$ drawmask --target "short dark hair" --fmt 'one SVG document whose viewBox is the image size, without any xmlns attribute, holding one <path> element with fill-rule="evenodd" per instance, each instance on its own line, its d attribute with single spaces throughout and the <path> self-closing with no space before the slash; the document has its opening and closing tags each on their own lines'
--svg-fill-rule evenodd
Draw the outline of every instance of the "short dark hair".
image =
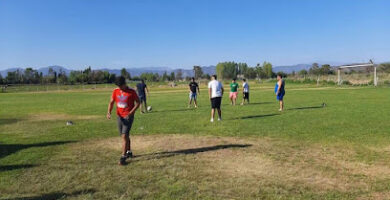
<svg viewBox="0 0 390 200">
<path fill-rule="evenodd" d="M 117 77 L 115 81 L 115 85 L 120 86 L 125 85 L 126 84 L 126 80 L 125 77 L 121 76 Z"/>
<path fill-rule="evenodd" d="M 236 78 L 233 78 L 233 81 L 236 81 Z"/>
<path fill-rule="evenodd" d="M 246 82 L 246 79 L 244 77 L 243 81 Z"/>
<path fill-rule="evenodd" d="M 283 74 L 279 73 L 276 75 L 280 77 L 283 78 Z"/>
<path fill-rule="evenodd" d="M 144 83 L 144 79 L 139 80 L 142 82 L 140 83 Z"/>
<path fill-rule="evenodd" d="M 215 78 L 213 79 L 217 79 L 217 75 L 216 76 L 215 74 L 211 76 Z"/>
<path fill-rule="evenodd" d="M 194 81 L 196 79 L 193 77 L 190 79 Z"/>
</svg>

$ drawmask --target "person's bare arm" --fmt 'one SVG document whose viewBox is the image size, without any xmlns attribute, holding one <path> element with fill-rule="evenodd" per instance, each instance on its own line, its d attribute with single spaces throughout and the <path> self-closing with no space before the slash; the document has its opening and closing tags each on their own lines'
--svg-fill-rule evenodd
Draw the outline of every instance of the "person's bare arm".
<svg viewBox="0 0 390 200">
<path fill-rule="evenodd" d="M 209 99 L 211 99 L 211 95 L 212 91 L 210 87 L 208 91 L 210 92 L 208 92 L 209 94 Z"/>
<path fill-rule="evenodd" d="M 221 90 L 221 94 L 223 97 L 224 92 L 224 88 L 222 86 Z"/>
<path fill-rule="evenodd" d="M 199 85 L 197 86 L 198 94 L 200 94 L 200 92 Z"/>
<path fill-rule="evenodd" d="M 108 105 L 107 118 L 107 119 L 111 119 L 111 114 L 113 107 L 114 101 L 115 100 L 111 97 L 110 101 Z"/>
<path fill-rule="evenodd" d="M 145 88 L 145 91 L 144 91 L 149 98 L 149 91 L 147 85 Z"/>
</svg>

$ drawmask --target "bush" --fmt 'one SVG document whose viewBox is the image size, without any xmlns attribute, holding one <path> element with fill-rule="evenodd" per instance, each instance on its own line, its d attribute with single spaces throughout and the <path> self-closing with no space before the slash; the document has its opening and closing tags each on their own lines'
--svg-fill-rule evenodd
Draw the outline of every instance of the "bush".
<svg viewBox="0 0 390 200">
<path fill-rule="evenodd" d="M 344 82 L 343 80 L 341 84 L 344 85 L 352 85 L 352 83 L 347 80 L 344 80 Z"/>
</svg>

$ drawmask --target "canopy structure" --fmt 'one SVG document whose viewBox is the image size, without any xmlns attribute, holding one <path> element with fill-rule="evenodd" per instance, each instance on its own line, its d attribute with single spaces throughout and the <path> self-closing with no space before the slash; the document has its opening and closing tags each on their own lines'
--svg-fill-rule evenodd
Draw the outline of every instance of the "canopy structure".
<svg viewBox="0 0 390 200">
<path fill-rule="evenodd" d="M 338 85 L 341 85 L 341 70 L 344 69 L 348 68 L 365 67 L 373 67 L 374 69 L 374 85 L 377 86 L 377 68 L 376 70 L 377 66 L 372 62 L 374 61 L 370 60 L 369 63 L 359 63 L 355 64 L 343 65 L 337 67 L 338 79 Z"/>
</svg>

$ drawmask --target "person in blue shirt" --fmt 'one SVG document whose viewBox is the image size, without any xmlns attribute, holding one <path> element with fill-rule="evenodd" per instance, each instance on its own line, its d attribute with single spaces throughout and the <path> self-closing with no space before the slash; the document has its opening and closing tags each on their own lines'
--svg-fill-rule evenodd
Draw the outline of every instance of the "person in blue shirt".
<svg viewBox="0 0 390 200">
<path fill-rule="evenodd" d="M 280 107 L 279 111 L 283 111 L 284 107 L 284 103 L 283 99 L 285 94 L 285 81 L 283 79 L 281 74 L 278 74 L 277 77 L 277 82 L 275 86 L 275 90 L 276 98 L 279 102 Z"/>
</svg>

